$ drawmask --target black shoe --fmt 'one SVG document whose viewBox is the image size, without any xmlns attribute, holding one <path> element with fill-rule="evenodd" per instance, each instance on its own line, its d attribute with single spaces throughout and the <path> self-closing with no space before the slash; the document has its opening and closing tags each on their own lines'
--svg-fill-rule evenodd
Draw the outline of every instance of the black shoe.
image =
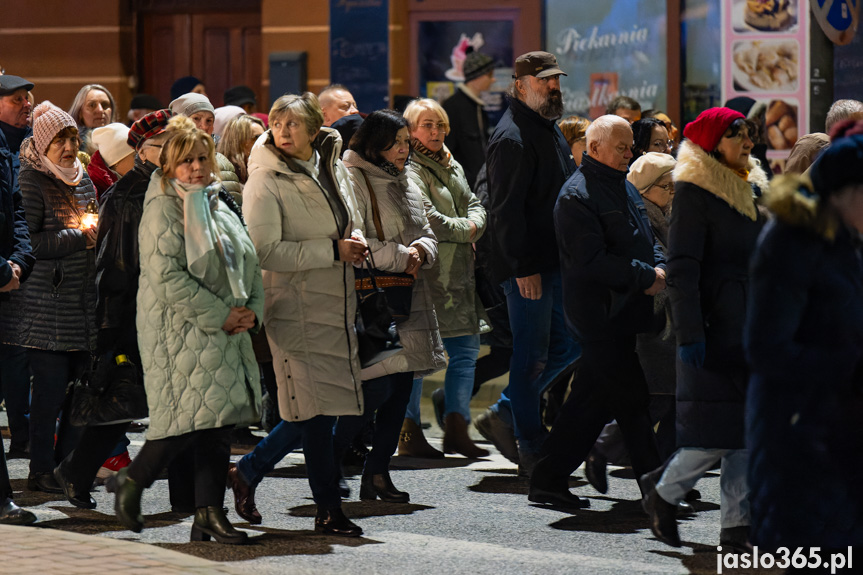
<svg viewBox="0 0 863 575">
<path fill-rule="evenodd" d="M 696 489 L 692 489 L 685 495 L 684 500 L 688 502 L 696 501 L 701 499 L 701 492 Z"/>
<path fill-rule="evenodd" d="M 55 494 L 64 494 L 62 487 L 55 480 L 52 472 L 31 472 L 28 477 L 27 484 L 29 491 L 38 491 Z"/>
<path fill-rule="evenodd" d="M 405 503 L 409 502 L 409 493 L 398 490 L 393 484 L 388 472 L 372 475 L 363 474 L 361 481 L 360 496 L 360 500 L 374 500 L 379 497 L 382 501 L 390 503 Z"/>
<path fill-rule="evenodd" d="M 661 477 L 665 470 L 666 466 L 664 465 L 642 476 L 639 484 L 642 491 L 643 499 L 649 493 L 654 490 Z M 677 504 L 677 513 L 682 516 L 689 516 L 694 515 L 697 511 L 690 505 L 689 493 L 686 498 Z M 695 492 L 700 499 L 700 493 L 693 489 L 690 493 Z"/>
<path fill-rule="evenodd" d="M 236 530 L 226 517 L 224 509 L 220 506 L 197 507 L 191 532 L 190 541 L 209 541 L 212 536 L 218 543 L 236 545 L 245 544 L 248 540 L 248 534 L 242 531 Z"/>
<path fill-rule="evenodd" d="M 748 553 L 753 553 L 753 547 L 749 541 L 750 531 L 750 526 L 740 526 L 731 528 L 722 528 L 720 531 L 720 544 L 723 548 L 723 552 Z"/>
<path fill-rule="evenodd" d="M 72 484 L 67 478 L 68 476 L 67 463 L 65 459 L 54 469 L 53 476 L 57 483 L 61 488 L 68 501 L 78 508 L 87 509 L 95 509 L 97 505 L 96 501 L 90 496 L 89 490 L 82 489 Z"/>
<path fill-rule="evenodd" d="M 144 521 L 140 508 L 141 498 L 143 491 L 143 487 L 133 480 L 128 477 L 128 467 L 122 469 L 116 474 L 114 483 L 115 495 L 115 514 L 122 525 L 131 530 L 137 533 L 141 532 L 144 525 Z"/>
<path fill-rule="evenodd" d="M 545 504 L 564 509 L 580 509 L 589 508 L 590 504 L 589 500 L 580 498 L 572 493 L 567 489 L 559 490 L 548 490 L 536 487 L 532 485 L 529 487 L 528 500 L 534 503 Z"/>
<path fill-rule="evenodd" d="M 11 498 L 7 498 L 0 506 L 0 524 L 24 526 L 33 524 L 37 519 L 33 513 L 25 509 L 18 507 Z"/>
<path fill-rule="evenodd" d="M 341 508 L 330 510 L 323 510 L 319 508 L 316 514 L 314 531 L 328 535 L 332 535 L 350 537 L 357 537 L 363 534 L 362 528 L 350 521 L 344 514 Z"/>
<path fill-rule="evenodd" d="M 141 422 L 133 421 L 128 424 L 127 432 L 134 433 L 142 433 L 146 430 L 148 426 Z"/>
<path fill-rule="evenodd" d="M 440 428 L 443 430 L 445 429 L 444 421 L 445 403 L 445 392 L 443 388 L 438 388 L 432 393 L 431 398 L 434 410 L 436 420 Z"/>
<path fill-rule="evenodd" d="M 677 506 L 667 502 L 661 498 L 654 488 L 642 498 L 642 503 L 643 509 L 650 516 L 651 529 L 655 537 L 659 540 L 673 547 L 680 547 L 681 543 L 676 520 Z M 649 474 L 645 474 L 642 478 L 642 485 L 645 481 L 645 477 Z"/>
<path fill-rule="evenodd" d="M 502 420 L 497 413 L 489 409 L 485 412 L 474 419 L 473 424 L 479 433 L 487 440 L 493 444 L 503 456 L 512 462 L 518 464 L 519 462 L 519 451 L 513 429 Z"/>
<path fill-rule="evenodd" d="M 29 446 L 25 444 L 24 446 L 10 445 L 10 449 L 6 454 L 6 460 L 17 459 L 30 459 Z"/>
<path fill-rule="evenodd" d="M 585 464 L 585 474 L 588 481 L 593 488 L 600 493 L 604 494 L 608 492 L 607 467 L 607 458 L 593 449 L 589 454 Z"/>
</svg>

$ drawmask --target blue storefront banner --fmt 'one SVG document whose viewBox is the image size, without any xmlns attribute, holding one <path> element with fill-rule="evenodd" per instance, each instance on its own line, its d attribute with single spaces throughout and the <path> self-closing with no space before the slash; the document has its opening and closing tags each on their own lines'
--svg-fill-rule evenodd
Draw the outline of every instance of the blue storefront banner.
<svg viewBox="0 0 863 575">
<path fill-rule="evenodd" d="M 345 85 L 352 93 L 360 111 L 366 113 L 389 106 L 389 23 L 388 0 L 330 0 L 330 82 Z"/>
</svg>

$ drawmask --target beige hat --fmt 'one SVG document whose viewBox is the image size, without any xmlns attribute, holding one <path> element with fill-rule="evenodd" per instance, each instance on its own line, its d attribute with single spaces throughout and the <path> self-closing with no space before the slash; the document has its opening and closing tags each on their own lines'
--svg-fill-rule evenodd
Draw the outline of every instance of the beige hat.
<svg viewBox="0 0 863 575">
<path fill-rule="evenodd" d="M 654 152 L 650 152 L 643 155 L 632 164 L 627 175 L 627 180 L 635 186 L 640 193 L 644 193 L 650 186 L 654 184 L 665 174 L 672 171 L 676 164 L 675 158 L 669 154 Z"/>
<path fill-rule="evenodd" d="M 113 166 L 135 151 L 127 144 L 129 129 L 130 128 L 120 123 L 112 123 L 105 126 L 94 129 L 91 137 L 93 145 L 98 149 L 106 165 L 109 167 Z"/>
</svg>

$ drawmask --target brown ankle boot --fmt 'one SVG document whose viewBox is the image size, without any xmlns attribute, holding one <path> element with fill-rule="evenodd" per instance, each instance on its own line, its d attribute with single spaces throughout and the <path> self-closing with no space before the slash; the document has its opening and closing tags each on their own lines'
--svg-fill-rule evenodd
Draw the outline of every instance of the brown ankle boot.
<svg viewBox="0 0 863 575">
<path fill-rule="evenodd" d="M 444 457 L 444 454 L 430 445 L 425 438 L 420 426 L 411 419 L 405 418 L 399 438 L 398 451 L 398 455 L 410 457 L 432 459 L 439 459 Z"/>
<path fill-rule="evenodd" d="M 458 453 L 470 459 L 475 459 L 488 456 L 490 452 L 476 445 L 470 437 L 468 433 L 467 423 L 462 415 L 457 413 L 451 413 L 446 416 L 445 425 L 445 431 L 443 444 L 445 453 Z"/>
</svg>

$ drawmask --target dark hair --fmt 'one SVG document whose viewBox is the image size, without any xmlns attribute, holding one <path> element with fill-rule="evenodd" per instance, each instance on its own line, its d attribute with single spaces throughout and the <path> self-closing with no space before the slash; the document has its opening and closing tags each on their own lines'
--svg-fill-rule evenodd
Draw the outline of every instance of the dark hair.
<svg viewBox="0 0 863 575">
<path fill-rule="evenodd" d="M 642 118 L 631 125 L 634 139 L 632 149 L 633 156 L 630 162 L 630 166 L 647 151 L 651 144 L 652 136 L 652 131 L 654 127 L 661 127 L 666 130 L 666 125 L 661 121 L 655 118 Z"/>
<path fill-rule="evenodd" d="M 722 138 L 728 137 L 731 138 L 737 136 L 743 128 L 746 128 L 750 138 L 757 132 L 757 127 L 752 121 L 745 118 L 738 118 L 732 122 L 723 134 Z M 708 154 L 721 162 L 722 158 L 721 154 L 715 149 Z"/>
<path fill-rule="evenodd" d="M 349 149 L 355 152 L 368 162 L 378 165 L 382 160 L 381 152 L 390 148 L 395 142 L 397 134 L 401 129 L 408 127 L 408 122 L 403 116 L 394 110 L 388 109 L 382 109 L 373 112 L 366 117 L 350 141 Z"/>
<path fill-rule="evenodd" d="M 621 108 L 630 110 L 641 111 L 641 105 L 634 99 L 624 95 L 618 95 L 609 102 L 606 109 L 606 114 L 615 114 L 616 110 Z"/>
</svg>

